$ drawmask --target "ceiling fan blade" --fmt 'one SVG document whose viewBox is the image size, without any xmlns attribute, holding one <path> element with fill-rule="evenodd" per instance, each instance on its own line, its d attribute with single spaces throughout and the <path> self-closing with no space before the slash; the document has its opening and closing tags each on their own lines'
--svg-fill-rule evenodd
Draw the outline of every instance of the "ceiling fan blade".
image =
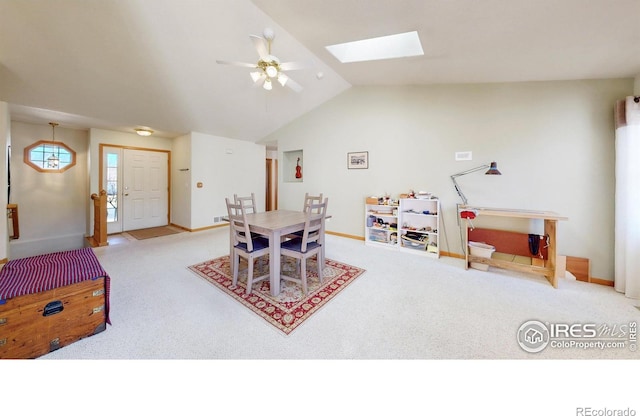
<svg viewBox="0 0 640 416">
<path fill-rule="evenodd" d="M 247 63 L 234 61 L 230 61 L 218 60 L 216 61 L 218 64 L 222 64 L 231 65 L 244 67 L 253 68 L 257 68 L 256 64 Z"/>
<path fill-rule="evenodd" d="M 279 65 L 281 70 L 286 71 L 296 70 L 305 69 L 309 67 L 310 66 L 302 62 L 286 62 L 284 63 L 280 63 Z"/>
<path fill-rule="evenodd" d="M 289 77 L 288 77 L 286 82 L 285 85 L 285 86 L 290 88 L 291 89 L 296 92 L 301 92 L 303 89 L 303 87 L 299 84 L 293 80 Z"/>
<path fill-rule="evenodd" d="M 255 47 L 257 51 L 260 58 L 266 60 L 269 55 L 268 47 L 266 39 L 262 37 L 255 35 L 249 35 L 249 36 Z"/>
</svg>

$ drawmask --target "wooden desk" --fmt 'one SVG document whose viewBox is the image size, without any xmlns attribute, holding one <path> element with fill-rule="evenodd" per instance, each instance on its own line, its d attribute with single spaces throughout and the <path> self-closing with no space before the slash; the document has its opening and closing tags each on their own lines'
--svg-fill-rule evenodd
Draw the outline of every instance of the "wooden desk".
<svg viewBox="0 0 640 416">
<path fill-rule="evenodd" d="M 556 272 L 557 258 L 556 234 L 557 224 L 558 220 L 568 220 L 568 218 L 561 216 L 554 212 L 511 209 L 488 208 L 460 205 L 458 211 L 458 215 L 464 211 L 470 211 L 474 213 L 476 217 L 482 216 L 491 217 L 500 217 L 544 220 L 544 232 L 548 239 L 547 255 L 548 257 L 543 266 L 516 263 L 503 260 L 474 256 L 470 255 L 468 245 L 468 235 L 469 221 L 462 220 L 464 227 L 465 269 L 469 268 L 469 262 L 476 262 L 496 267 L 539 274 L 545 276 L 554 288 L 557 288 L 557 281 L 558 277 Z"/>
<path fill-rule="evenodd" d="M 306 218 L 306 214 L 300 211 L 280 210 L 276 210 L 257 213 L 247 214 L 246 218 L 251 232 L 263 235 L 269 239 L 269 259 L 270 281 L 270 291 L 272 296 L 277 296 L 280 292 L 280 253 L 281 237 L 294 232 L 303 230 Z"/>
</svg>

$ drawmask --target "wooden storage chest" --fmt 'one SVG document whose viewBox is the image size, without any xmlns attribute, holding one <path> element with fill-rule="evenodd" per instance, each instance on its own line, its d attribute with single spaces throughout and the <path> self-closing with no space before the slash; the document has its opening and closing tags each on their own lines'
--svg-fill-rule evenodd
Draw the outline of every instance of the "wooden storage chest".
<svg viewBox="0 0 640 416">
<path fill-rule="evenodd" d="M 109 300 L 109 277 L 100 264 L 90 248 L 56 253 L 9 261 L 0 271 L 0 358 L 36 358 L 81 339 L 104 331 L 108 322 Z"/>
</svg>

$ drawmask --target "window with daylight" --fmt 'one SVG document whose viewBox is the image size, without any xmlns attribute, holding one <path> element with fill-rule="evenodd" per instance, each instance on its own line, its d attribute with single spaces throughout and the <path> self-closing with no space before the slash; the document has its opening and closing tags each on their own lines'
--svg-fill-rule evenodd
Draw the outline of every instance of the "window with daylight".
<svg viewBox="0 0 640 416">
<path fill-rule="evenodd" d="M 107 156 L 107 173 L 106 178 L 107 190 L 107 222 L 117 222 L 118 220 L 118 154 L 110 153 Z"/>
<path fill-rule="evenodd" d="M 24 149 L 24 162 L 39 172 L 54 173 L 61 173 L 72 167 L 76 164 L 76 153 L 62 142 L 41 140 Z"/>
</svg>

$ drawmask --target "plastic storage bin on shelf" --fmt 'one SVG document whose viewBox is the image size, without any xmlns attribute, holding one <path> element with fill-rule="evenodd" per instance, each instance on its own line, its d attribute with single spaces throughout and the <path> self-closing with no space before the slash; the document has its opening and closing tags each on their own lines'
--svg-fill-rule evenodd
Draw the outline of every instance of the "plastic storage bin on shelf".
<svg viewBox="0 0 640 416">
<path fill-rule="evenodd" d="M 484 243 L 479 242 L 469 241 L 468 244 L 471 255 L 486 258 L 490 258 L 495 251 L 495 247 Z M 475 262 L 471 262 L 470 266 L 475 269 L 485 271 L 489 270 L 489 265 L 481 263 Z"/>
</svg>

